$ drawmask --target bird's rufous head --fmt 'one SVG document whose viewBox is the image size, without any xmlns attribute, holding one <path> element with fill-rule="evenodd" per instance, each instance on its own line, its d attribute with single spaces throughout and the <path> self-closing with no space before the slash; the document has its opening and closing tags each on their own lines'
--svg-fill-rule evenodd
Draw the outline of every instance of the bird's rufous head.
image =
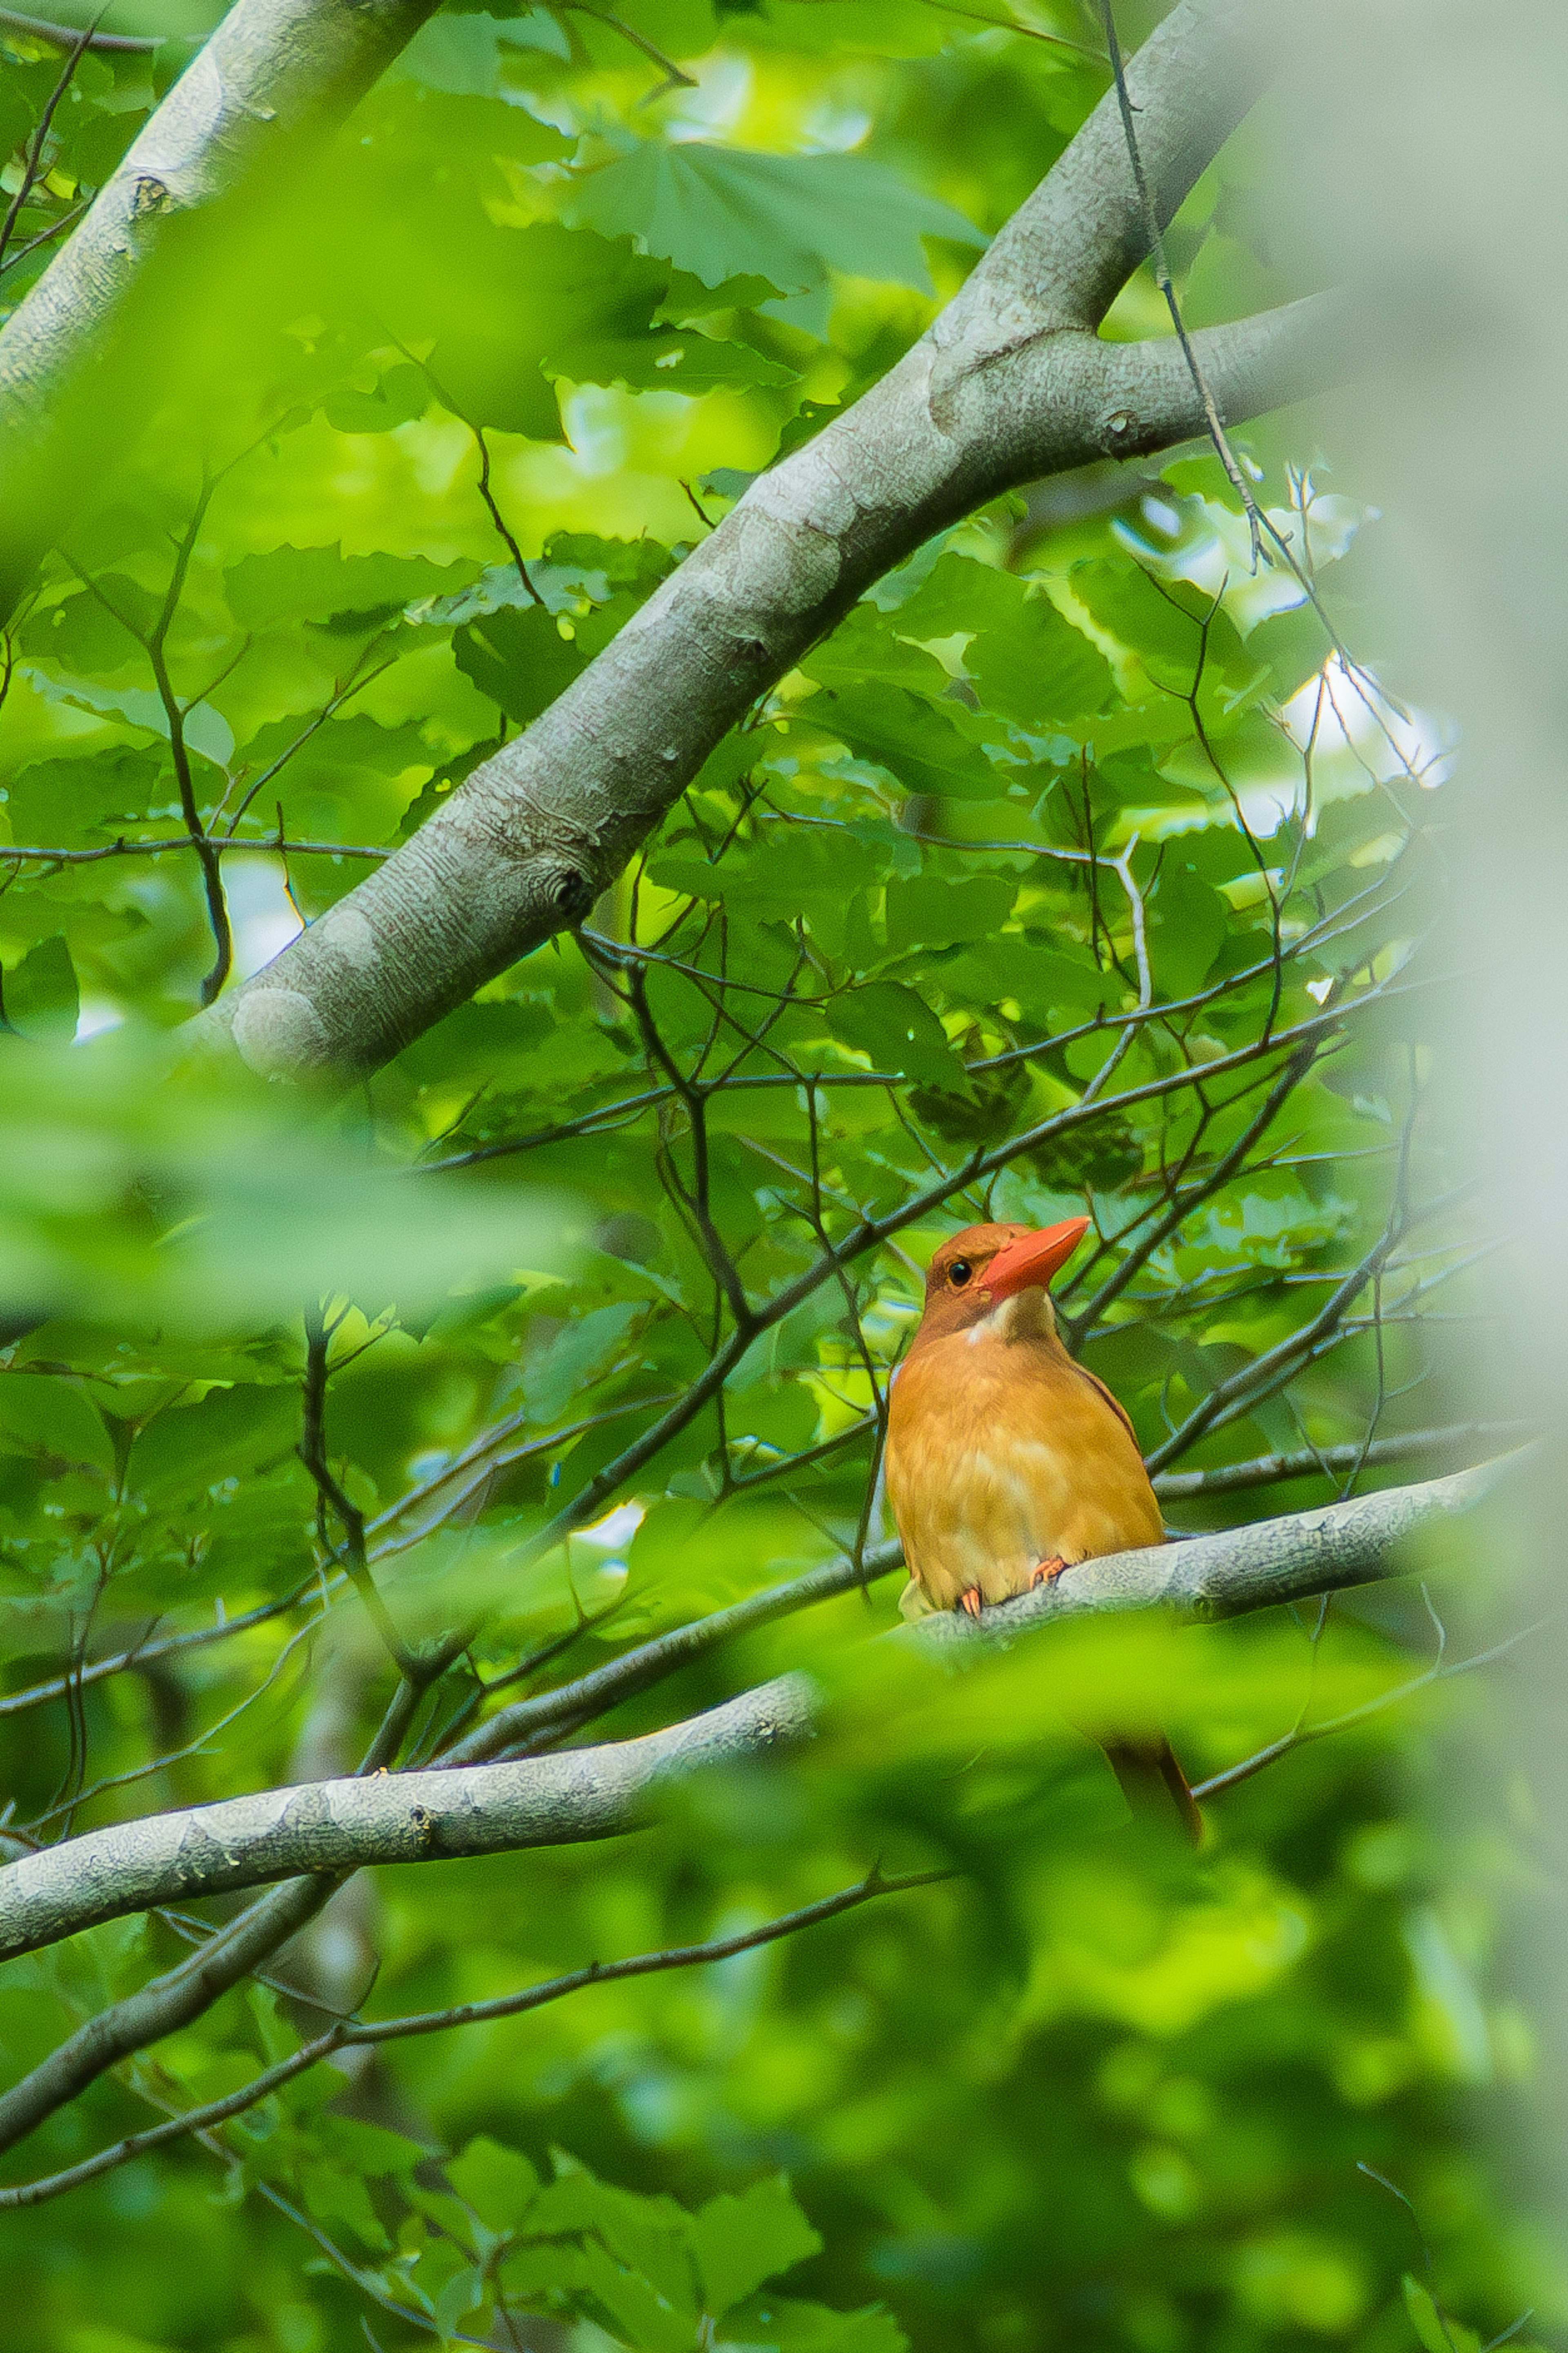
<svg viewBox="0 0 1568 2353">
<path fill-rule="evenodd" d="M 1044 1290 L 1078 1247 L 1091 1220 L 1079 1217 L 1039 1230 L 1011 1222 L 972 1226 L 941 1245 L 928 1270 L 925 1305 L 919 1336 L 923 1339 L 963 1331 L 985 1319 L 1003 1300 L 1031 1289 Z"/>
</svg>

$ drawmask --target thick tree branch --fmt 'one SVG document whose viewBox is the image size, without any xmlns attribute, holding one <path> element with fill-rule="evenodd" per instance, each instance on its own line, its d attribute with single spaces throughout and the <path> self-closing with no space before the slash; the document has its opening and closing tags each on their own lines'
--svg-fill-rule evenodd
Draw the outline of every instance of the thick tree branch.
<svg viewBox="0 0 1568 2353">
<path fill-rule="evenodd" d="M 107 456 L 124 448 L 127 427 L 148 415 L 175 370 L 190 364 L 190 338 L 169 325 L 233 222 L 239 198 L 249 209 L 289 195 L 318 143 L 338 125 L 431 13 L 436 0 L 239 0 L 133 142 L 80 223 L 0 332 L 0 619 L 8 616 L 44 550 L 60 534 L 82 496 L 102 477 Z"/>
<path fill-rule="evenodd" d="M 661 1788 L 701 1766 L 738 1761 L 807 1736 L 816 1715 L 816 1694 L 805 1676 L 789 1675 L 752 1691 L 698 1718 L 635 1740 L 509 1763 L 334 1781 L 255 1795 L 102 1830 L 19 1860 L 0 1872 L 0 1957 L 33 1950 L 107 1918 L 303 1873 L 333 1875 L 371 1863 L 426 1861 L 609 1837 L 647 1820 Z M 989 1645 L 1062 1617 L 1165 1604 L 1208 1618 L 1230 1615 L 1391 1575 L 1400 1546 L 1418 1529 L 1473 1507 L 1512 1458 L 1501 1463 L 1202 1538 L 1098 1559 L 985 1618 L 977 1630 L 956 1616 L 929 1619 L 911 1637 L 956 1660 L 966 1644 Z M 5 2103 L 0 2101 L 0 2146 L 5 2142 Z"/>
<path fill-rule="evenodd" d="M 1177 343 L 1110 344 L 1095 333 L 1100 314 L 1142 251 L 1137 201 L 1113 96 L 1104 102 L 924 337 L 848 414 L 763 477 L 554 705 L 461 786 L 402 849 L 196 1026 L 197 1037 L 230 1037 L 246 1062 L 269 1076 L 328 1067 L 342 1074 L 374 1070 L 499 972 L 584 915 L 724 734 L 870 584 L 937 531 L 1007 489 L 1104 455 L 1140 455 L 1204 430 L 1204 412 Z M 1161 207 L 1173 209 L 1258 94 L 1274 6 L 1238 8 L 1232 0 L 1182 0 L 1130 69 Z M 1340 371 L 1333 304 L 1321 297 L 1203 337 L 1204 371 L 1228 414 L 1241 416 L 1300 395 Z"/>
<path fill-rule="evenodd" d="M 987 261 L 1024 317 L 1047 312 L 1054 324 L 1096 327 L 1149 248 L 1144 206 L 1130 164 L 1121 111 L 1113 90 L 1098 108 L 1051 173 L 997 236 Z M 1206 6 L 1173 8 L 1127 68 L 1128 92 L 1139 117 L 1139 146 L 1143 170 L 1163 227 L 1268 80 L 1288 14 L 1278 0 L 1210 0 Z"/>
</svg>

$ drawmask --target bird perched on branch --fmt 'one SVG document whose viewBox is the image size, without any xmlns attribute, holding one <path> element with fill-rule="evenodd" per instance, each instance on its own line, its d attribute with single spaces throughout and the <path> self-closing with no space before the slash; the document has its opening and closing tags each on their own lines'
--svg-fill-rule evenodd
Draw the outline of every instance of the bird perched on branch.
<svg viewBox="0 0 1568 2353">
<path fill-rule="evenodd" d="M 1103 1383 L 1069 1356 L 1058 1335 L 1047 1285 L 1089 1230 L 1085 1218 L 1037 1230 L 1009 1223 L 972 1226 L 942 1246 L 930 1265 L 922 1321 L 890 1392 L 886 1451 L 886 1487 L 911 1577 L 931 1609 L 963 1609 L 971 1615 L 1048 1581 L 1084 1558 L 1163 1542 L 1163 1523 L 1128 1416 Z M 1202 1826 L 1184 1778 L 1163 1735 L 1152 1739 L 1104 1744 L 1129 1797 L 1163 1783 L 1195 1837 Z"/>
</svg>

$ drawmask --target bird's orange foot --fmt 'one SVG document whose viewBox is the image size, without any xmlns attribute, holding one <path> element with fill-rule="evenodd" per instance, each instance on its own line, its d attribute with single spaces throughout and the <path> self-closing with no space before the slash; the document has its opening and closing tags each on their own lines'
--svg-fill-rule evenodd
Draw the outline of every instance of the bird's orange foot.
<svg viewBox="0 0 1568 2353">
<path fill-rule="evenodd" d="M 983 1598 L 980 1590 L 976 1586 L 963 1592 L 960 1599 L 960 1606 L 972 1619 L 979 1620 L 983 1607 Z"/>
<path fill-rule="evenodd" d="M 1065 1571 L 1068 1565 L 1063 1557 L 1057 1556 L 1045 1560 L 1037 1564 L 1031 1573 L 1029 1582 L 1031 1589 L 1047 1584 Z"/>
</svg>

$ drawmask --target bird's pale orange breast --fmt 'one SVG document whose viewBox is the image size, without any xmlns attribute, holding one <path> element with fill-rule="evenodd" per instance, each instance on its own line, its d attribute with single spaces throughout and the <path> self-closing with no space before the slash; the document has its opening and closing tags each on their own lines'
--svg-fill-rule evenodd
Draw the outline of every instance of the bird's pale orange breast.
<svg viewBox="0 0 1568 2353">
<path fill-rule="evenodd" d="M 1162 1519 L 1134 1441 L 1118 1409 L 1055 1343 L 965 1332 L 938 1338 L 914 1351 L 892 1388 L 887 1454 L 887 1489 L 910 1568 L 932 1605 L 945 1609 L 975 1588 L 988 1604 L 1026 1590 L 1042 1561 L 1079 1559 L 1163 1540 Z"/>
</svg>

